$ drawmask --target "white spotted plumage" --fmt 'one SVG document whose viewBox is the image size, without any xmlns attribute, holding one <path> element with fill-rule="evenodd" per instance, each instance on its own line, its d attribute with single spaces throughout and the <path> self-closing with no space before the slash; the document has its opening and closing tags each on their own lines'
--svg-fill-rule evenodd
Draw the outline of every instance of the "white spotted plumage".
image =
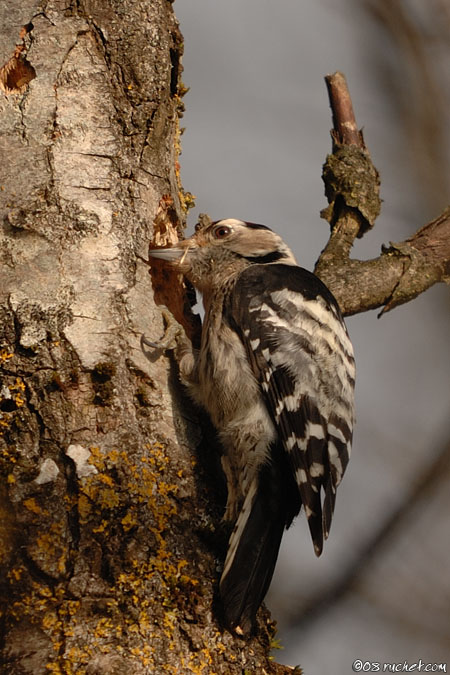
<svg viewBox="0 0 450 675">
<path fill-rule="evenodd" d="M 283 531 L 303 506 L 316 553 L 321 554 L 324 539 L 328 538 L 335 502 L 336 492 L 349 460 L 354 419 L 353 394 L 355 373 L 352 347 L 336 301 L 319 279 L 297 265 L 295 257 L 279 236 L 266 227 L 228 218 L 198 230 L 195 235 L 175 248 L 150 253 L 173 263 L 203 295 L 205 314 L 200 351 L 179 350 L 181 376 L 196 400 L 205 407 L 218 431 L 224 450 L 223 465 L 228 487 L 228 499 L 224 518 L 234 523 L 220 584 L 226 624 L 233 630 L 244 632 L 251 628 L 272 576 Z"/>
</svg>

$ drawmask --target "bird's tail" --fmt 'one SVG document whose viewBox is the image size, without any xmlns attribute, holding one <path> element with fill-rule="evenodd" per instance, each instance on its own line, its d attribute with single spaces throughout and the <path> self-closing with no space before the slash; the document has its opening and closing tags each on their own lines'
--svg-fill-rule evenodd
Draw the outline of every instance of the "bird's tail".
<svg viewBox="0 0 450 675">
<path fill-rule="evenodd" d="M 286 496 L 280 484 L 280 480 L 274 476 L 273 466 L 266 465 L 252 482 L 230 538 L 228 549 L 220 584 L 220 591 L 226 624 L 229 629 L 241 635 L 249 632 L 254 624 L 256 613 L 266 594 L 272 578 L 286 521 Z"/>
</svg>

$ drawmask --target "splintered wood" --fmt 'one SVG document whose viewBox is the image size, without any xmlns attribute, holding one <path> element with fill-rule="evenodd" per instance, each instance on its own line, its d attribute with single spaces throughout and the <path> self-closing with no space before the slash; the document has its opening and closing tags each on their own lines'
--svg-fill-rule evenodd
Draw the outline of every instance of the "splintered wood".
<svg viewBox="0 0 450 675">
<path fill-rule="evenodd" d="M 157 259 L 152 259 L 150 270 L 156 305 L 166 306 L 174 317 L 184 328 L 186 333 L 193 343 L 198 343 L 200 332 L 200 323 L 199 316 L 193 314 L 191 308 L 195 302 L 195 293 L 180 273 L 174 268 Z M 169 195 L 165 195 L 160 199 L 159 207 L 154 220 L 154 234 L 148 250 L 176 245 L 180 239 L 178 225 L 178 221 L 173 204 L 173 200 Z"/>
<path fill-rule="evenodd" d="M 19 36 L 23 44 L 17 44 L 11 57 L 0 69 L 0 87 L 6 95 L 23 93 L 26 89 L 30 81 L 36 78 L 36 72 L 34 68 L 26 58 L 26 54 L 27 48 L 25 42 L 25 36 L 34 28 L 31 23 L 22 27 Z"/>
</svg>

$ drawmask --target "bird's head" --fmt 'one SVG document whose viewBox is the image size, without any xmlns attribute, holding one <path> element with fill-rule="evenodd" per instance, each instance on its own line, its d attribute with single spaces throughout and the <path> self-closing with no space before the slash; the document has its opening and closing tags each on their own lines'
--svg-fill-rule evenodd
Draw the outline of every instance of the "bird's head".
<svg viewBox="0 0 450 675">
<path fill-rule="evenodd" d="M 220 283 L 252 264 L 268 264 L 278 262 L 297 265 L 294 255 L 278 234 L 265 226 L 230 218 L 213 222 L 209 226 L 200 229 L 191 237 L 170 248 L 154 249 L 148 253 L 151 257 L 167 261 L 189 279 L 199 290 L 214 283 Z"/>
</svg>

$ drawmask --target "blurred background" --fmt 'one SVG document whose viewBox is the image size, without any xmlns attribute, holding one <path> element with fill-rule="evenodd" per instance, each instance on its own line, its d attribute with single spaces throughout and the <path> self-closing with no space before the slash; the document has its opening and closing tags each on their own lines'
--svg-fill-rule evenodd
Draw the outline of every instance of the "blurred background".
<svg viewBox="0 0 450 675">
<path fill-rule="evenodd" d="M 196 207 L 189 215 L 190 233 L 199 212 L 206 212 L 214 219 L 235 217 L 272 226 L 291 245 L 301 265 L 311 270 L 329 235 L 328 224 L 318 216 L 325 203 L 320 169 L 330 148 L 331 118 L 323 76 L 338 69 L 347 75 L 357 119 L 376 167 L 381 172 L 383 209 L 374 229 L 354 246 L 355 258 L 377 257 L 382 243 L 399 242 L 439 214 L 450 201 L 450 0 L 230 0 L 219 2 L 208 0 L 177 1 L 175 8 L 185 40 L 184 81 L 191 88 L 185 99 L 182 169 L 183 186 L 197 196 Z M 448 288 L 441 285 L 377 320 L 377 311 L 347 319 L 357 358 L 357 423 L 352 460 L 338 494 L 334 524 L 322 557 L 316 560 L 303 517 L 286 534 L 267 603 L 279 625 L 278 637 L 285 650 L 275 653 L 278 662 L 302 666 L 306 675 L 350 674 L 355 659 L 382 663 L 447 663 L 450 671 L 450 305 Z"/>
</svg>

